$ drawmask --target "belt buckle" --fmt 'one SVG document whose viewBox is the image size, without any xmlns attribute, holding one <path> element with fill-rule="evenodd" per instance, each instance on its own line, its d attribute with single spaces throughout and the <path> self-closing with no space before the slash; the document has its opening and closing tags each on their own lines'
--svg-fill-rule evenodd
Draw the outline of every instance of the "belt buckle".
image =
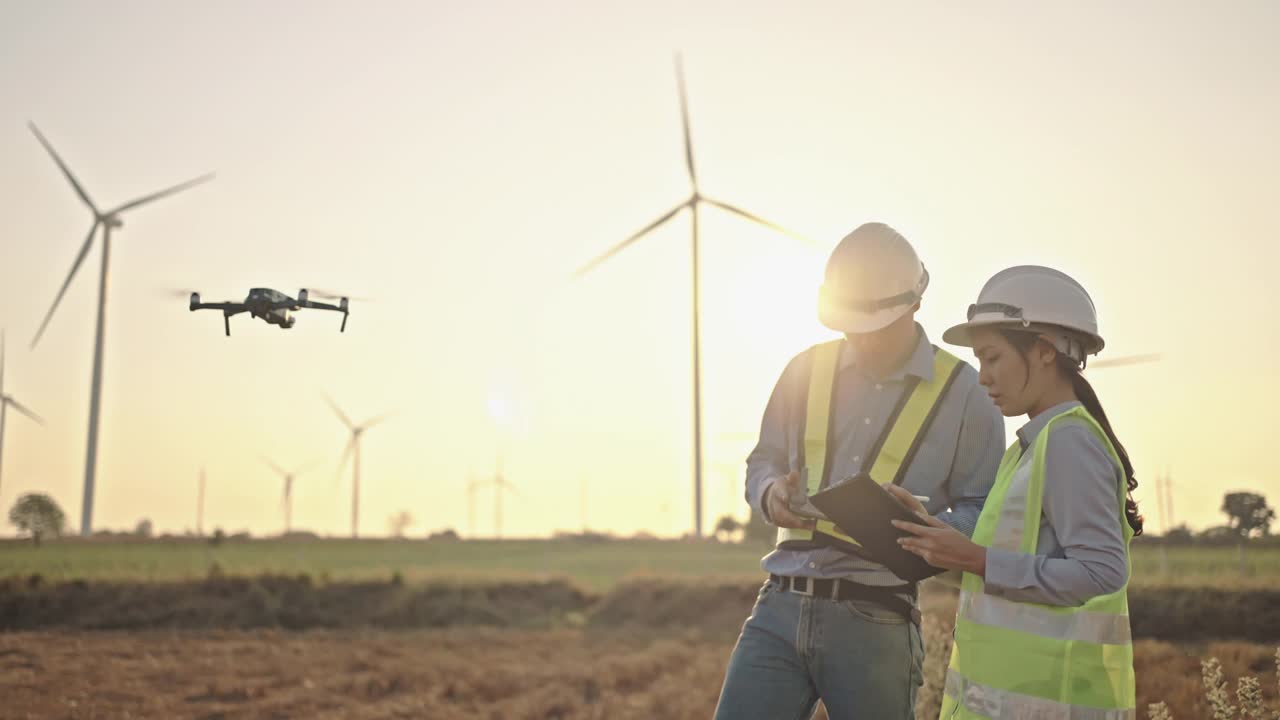
<svg viewBox="0 0 1280 720">
<path fill-rule="evenodd" d="M 792 577 L 790 584 L 791 592 L 806 597 L 813 597 L 814 591 L 814 586 L 813 579 L 808 577 Z M 804 581 L 804 590 L 797 589 L 797 581 Z"/>
</svg>

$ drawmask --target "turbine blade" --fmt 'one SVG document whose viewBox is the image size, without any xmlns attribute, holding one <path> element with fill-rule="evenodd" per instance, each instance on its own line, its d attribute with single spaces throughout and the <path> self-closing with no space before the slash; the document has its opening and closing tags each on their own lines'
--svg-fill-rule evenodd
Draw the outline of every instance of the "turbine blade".
<svg viewBox="0 0 1280 720">
<path fill-rule="evenodd" d="M 815 248 L 821 249 L 820 245 L 814 241 L 800 234 L 732 205 L 711 198 L 703 197 L 701 199 L 715 206 L 753 222 L 802 242 Z"/>
<path fill-rule="evenodd" d="M 695 193 L 697 193 L 697 181 L 693 154 L 685 82 L 681 56 L 677 53 L 675 59 L 678 83 L 686 163 L 690 181 Z"/>
<path fill-rule="evenodd" d="M 95 214 L 95 220 L 100 214 L 98 210 L 85 191 L 66 165 L 33 122 L 29 122 L 28 125 L 39 141 L 53 158 L 80 198 Z"/>
<path fill-rule="evenodd" d="M 111 211 L 111 216 L 153 201 L 176 193 L 211 180 L 215 177 L 214 174 L 210 173 L 171 187 L 142 197 L 124 204 Z"/>
<path fill-rule="evenodd" d="M 20 403 L 11 396 L 7 396 L 2 399 L 16 410 L 39 424 L 44 425 L 44 420 L 38 415 Z"/>
<path fill-rule="evenodd" d="M 368 421 L 361 426 L 364 430 L 371 428 L 384 422 L 396 413 L 387 413 Z"/>
<path fill-rule="evenodd" d="M 1161 358 L 1161 354 L 1144 354 L 1140 355 L 1125 356 L 1092 362 L 1088 364 L 1088 369 L 1100 369 L 1148 363 L 1157 361 Z"/>
<path fill-rule="evenodd" d="M 100 221 L 96 219 L 70 270 L 41 325 L 31 343 L 31 349 L 36 346 L 58 306 L 74 276 L 83 262 L 90 248 Z"/>
<path fill-rule="evenodd" d="M 265 456 L 260 456 L 264 463 L 271 467 L 278 475 L 287 476 L 287 472 L 272 460 Z"/>
<path fill-rule="evenodd" d="M 325 394 L 324 397 L 326 401 L 344 424 L 350 429 L 354 430 L 355 426 L 347 416 L 338 406 L 334 400 L 329 395 Z"/>
<path fill-rule="evenodd" d="M 576 278 L 582 276 L 645 235 L 669 220 L 681 210 L 690 205 L 691 200 L 678 205 L 642 229 L 616 245 L 608 251 L 589 262 L 574 272 L 572 277 Z"/>
</svg>

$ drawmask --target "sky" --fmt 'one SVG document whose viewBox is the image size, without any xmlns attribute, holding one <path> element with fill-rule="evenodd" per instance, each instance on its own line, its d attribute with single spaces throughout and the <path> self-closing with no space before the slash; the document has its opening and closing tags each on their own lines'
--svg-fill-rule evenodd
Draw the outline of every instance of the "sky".
<svg viewBox="0 0 1280 720">
<path fill-rule="evenodd" d="M 1175 521 L 1199 528 L 1220 524 L 1223 492 L 1248 489 L 1280 500 L 1269 418 L 1280 397 L 1274 272 L 1280 226 L 1273 195 L 1280 182 L 1280 47 L 1274 41 L 1280 6 L 1265 2 L 1018 3 L 518 2 L 0 2 L 0 326 L 8 331 L 5 390 L 46 419 L 44 427 L 8 414 L 0 508 L 31 491 L 50 492 L 79 526 L 100 245 L 87 257 L 38 346 L 28 347 L 91 224 L 91 216 L 26 126 L 34 120 L 99 205 L 108 207 L 210 171 L 215 181 L 129 213 L 112 237 L 95 527 L 125 529 L 148 517 L 161 533 L 195 528 L 197 475 L 208 472 L 204 527 L 264 534 L 282 529 L 281 483 L 261 457 L 289 466 L 316 463 L 294 486 L 294 527 L 331 535 L 350 533 L 351 473 L 337 474 L 348 433 L 323 400 L 326 392 L 356 421 L 392 413 L 363 437 L 360 533 L 387 534 L 389 516 L 407 510 L 417 521 L 408 531 L 495 535 L 493 489 L 467 494 L 468 480 L 502 472 L 513 488 L 503 499 L 503 535 L 540 536 L 583 528 L 674 537 L 692 529 L 690 222 L 686 212 L 579 280 L 571 272 L 688 197 L 673 57 L 682 52 L 701 190 L 811 238 L 807 245 L 707 207 L 700 211 L 706 528 L 724 513 L 746 519 L 742 471 L 770 391 L 789 357 L 834 335 L 816 322 L 816 292 L 829 248 L 863 221 L 889 222 L 911 240 L 934 277 L 918 317 L 936 343 L 998 269 L 1029 262 L 1073 274 L 1094 296 L 1108 357 L 1160 352 L 1160 362 L 1088 374 L 1139 471 L 1138 500 L 1158 532 L 1155 477 L 1172 477 Z M 357 297 L 344 335 L 337 314 L 304 311 L 288 332 L 241 315 L 225 338 L 217 312 L 192 313 L 174 291 L 198 290 L 206 301 L 242 299 L 250 287 L 334 289 Z"/>
</svg>

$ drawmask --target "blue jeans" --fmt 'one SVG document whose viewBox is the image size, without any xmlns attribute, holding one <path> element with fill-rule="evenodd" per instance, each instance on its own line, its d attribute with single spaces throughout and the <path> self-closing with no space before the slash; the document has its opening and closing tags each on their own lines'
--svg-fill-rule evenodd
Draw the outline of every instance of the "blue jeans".
<svg viewBox="0 0 1280 720">
<path fill-rule="evenodd" d="M 715 716 L 716 720 L 804 720 L 811 717 L 820 698 L 832 720 L 913 720 L 916 690 L 922 683 L 923 646 L 918 626 L 876 603 L 862 600 L 835 601 L 786 592 L 771 581 L 765 581 L 731 656 Z"/>
</svg>

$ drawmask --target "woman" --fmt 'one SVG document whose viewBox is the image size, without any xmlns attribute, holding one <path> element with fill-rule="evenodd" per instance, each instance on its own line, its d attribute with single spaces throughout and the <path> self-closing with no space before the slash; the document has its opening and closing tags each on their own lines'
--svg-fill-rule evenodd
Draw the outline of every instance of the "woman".
<svg viewBox="0 0 1280 720">
<path fill-rule="evenodd" d="M 1084 288 L 1063 273 L 1045 267 L 1021 266 L 1000 271 L 985 284 L 965 323 L 949 329 L 943 336 L 948 343 L 972 347 L 979 362 L 979 380 L 1005 416 L 1027 415 L 1028 419 L 1007 451 L 971 539 L 929 516 L 910 494 L 897 487 L 890 488 L 898 500 L 928 519 L 928 527 L 895 521 L 894 525 L 909 532 L 899 543 L 937 567 L 963 571 L 953 650 L 946 679 L 942 718 L 1012 718 L 1115 719 L 1135 717 L 1135 689 L 1126 594 L 1129 540 L 1142 532 L 1142 519 L 1130 494 L 1137 485 L 1132 466 L 1093 389 L 1081 373 L 1087 356 L 1102 350 L 1094 305 Z"/>
</svg>

